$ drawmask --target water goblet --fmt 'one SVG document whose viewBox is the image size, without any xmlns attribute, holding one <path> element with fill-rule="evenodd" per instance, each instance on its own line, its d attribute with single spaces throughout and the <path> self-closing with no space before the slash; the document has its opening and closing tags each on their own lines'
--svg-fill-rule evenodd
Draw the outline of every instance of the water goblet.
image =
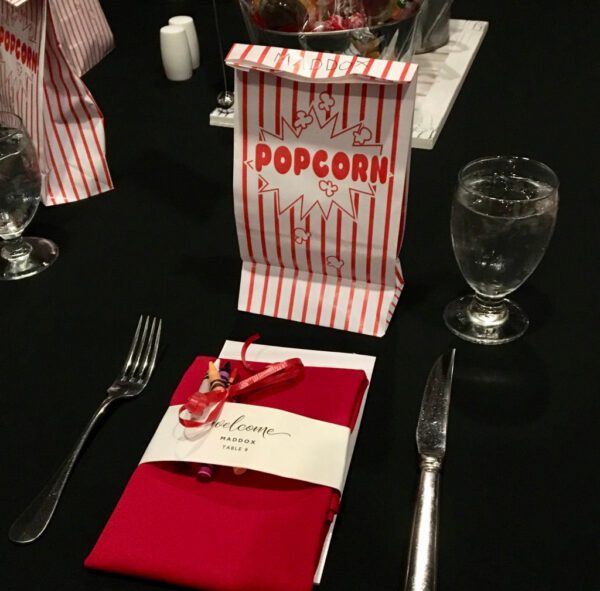
<svg viewBox="0 0 600 591">
<path fill-rule="evenodd" d="M 477 159 L 468 164 L 460 171 L 451 210 L 451 237 L 456 260 L 463 276 L 475 293 L 450 302 L 443 313 L 446 326 L 455 334 L 468 341 L 480 344 L 501 344 L 515 340 L 526 331 L 529 321 L 523 310 L 506 296 L 521 286 L 536 268 L 543 257 L 554 230 L 558 206 L 558 180 L 554 172 L 545 164 L 523 157 L 496 156 Z"/>
<path fill-rule="evenodd" d="M 12 280 L 24 278 L 38 273 L 50 266 L 58 256 L 58 247 L 52 242 L 44 238 L 28 237 L 23 239 L 22 234 L 37 210 L 41 196 L 42 178 L 35 149 L 21 119 L 13 113 L 0 111 L 0 237 L 3 241 L 0 245 L 0 280 Z"/>
</svg>

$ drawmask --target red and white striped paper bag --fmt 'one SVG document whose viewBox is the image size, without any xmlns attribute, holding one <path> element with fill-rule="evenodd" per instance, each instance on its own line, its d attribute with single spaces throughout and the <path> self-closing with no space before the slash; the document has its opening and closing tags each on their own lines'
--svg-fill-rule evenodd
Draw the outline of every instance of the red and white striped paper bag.
<svg viewBox="0 0 600 591">
<path fill-rule="evenodd" d="M 37 150 L 44 179 L 42 199 L 46 205 L 51 205 L 76 201 L 113 189 L 105 155 L 105 141 L 103 116 L 90 93 L 63 52 L 63 46 L 58 39 L 53 13 L 63 0 L 0 0 L 0 106 L 21 116 Z"/>
<path fill-rule="evenodd" d="M 82 76 L 94 66 L 113 49 L 114 45 L 113 35 L 100 4 L 98 0 L 50 0 L 49 4 L 57 38 L 64 56 L 70 65 L 75 75 Z"/>
<path fill-rule="evenodd" d="M 235 92 L 234 200 L 238 237 L 243 262 L 238 306 L 240 310 L 377 336 L 384 335 L 398 301 L 404 282 L 398 256 L 403 239 L 409 171 L 412 121 L 416 89 L 416 65 L 400 62 L 237 44 L 232 47 L 226 62 L 236 69 Z"/>
</svg>

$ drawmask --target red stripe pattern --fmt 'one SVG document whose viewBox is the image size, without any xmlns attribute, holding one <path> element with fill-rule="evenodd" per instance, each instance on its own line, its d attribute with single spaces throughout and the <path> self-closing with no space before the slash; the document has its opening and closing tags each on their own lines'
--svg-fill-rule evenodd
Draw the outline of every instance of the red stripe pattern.
<svg viewBox="0 0 600 591">
<path fill-rule="evenodd" d="M 75 75 L 79 77 L 88 71 L 110 52 L 114 46 L 113 35 L 98 0 L 62 0 L 58 2 L 50 2 L 49 4 L 56 35 L 62 49 L 62 53 Z"/>
<path fill-rule="evenodd" d="M 238 66 L 244 60 L 244 70 L 236 70 L 236 109 L 234 185 L 236 222 L 243 264 L 238 307 L 245 311 L 377 336 L 384 335 L 405 283 L 397 256 L 404 227 L 412 117 L 416 87 L 409 64 L 393 66 L 387 62 L 308 52 L 297 54 L 276 49 L 256 48 L 248 52 L 245 45 L 235 45 L 227 60 Z M 329 208 L 304 200 L 312 185 L 288 171 L 288 178 L 272 184 L 275 161 L 270 169 L 261 162 L 256 143 L 293 148 L 305 146 L 314 157 L 316 149 L 339 150 L 338 137 L 351 138 L 353 133 L 360 134 L 362 143 L 354 144 L 353 152 L 376 154 L 386 159 L 387 175 L 371 177 L 356 190 L 350 189 L 350 205 L 342 198 Z M 303 144 L 303 133 L 294 121 L 318 120 L 320 133 Z M 357 74 L 356 83 L 348 82 L 348 70 Z M 322 180 L 334 180 L 332 168 Z M 277 68 L 286 74 L 279 76 L 271 72 Z M 366 82 L 365 75 L 382 82 Z M 284 192 L 294 186 L 291 197 Z M 278 164 L 285 166 L 284 156 Z"/>
<path fill-rule="evenodd" d="M 97 0 L 84 0 L 49 3 L 44 0 L 30 0 L 18 10 L 0 1 L 0 21 L 16 40 L 13 51 L 3 43 L 0 48 L 0 99 L 3 107 L 15 111 L 21 116 L 38 152 L 44 180 L 43 201 L 48 205 L 77 201 L 112 189 L 113 185 L 106 161 L 103 116 L 78 74 L 98 62 L 112 46 L 112 35 Z M 75 16 L 81 20 L 81 29 L 65 28 L 65 22 L 75 23 Z M 78 50 L 77 56 L 70 52 L 67 40 Z"/>
</svg>

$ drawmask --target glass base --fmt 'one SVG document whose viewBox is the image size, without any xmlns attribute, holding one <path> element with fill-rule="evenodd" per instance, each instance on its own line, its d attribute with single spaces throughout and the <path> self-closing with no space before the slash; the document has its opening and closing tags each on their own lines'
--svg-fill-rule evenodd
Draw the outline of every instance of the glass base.
<svg viewBox="0 0 600 591">
<path fill-rule="evenodd" d="M 494 324 L 490 323 L 482 324 L 475 321 L 471 312 L 471 308 L 475 299 L 474 293 L 471 295 L 462 297 L 449 303 L 444 310 L 444 320 L 449 330 L 462 339 L 479 344 L 493 345 L 507 343 L 515 340 L 524 334 L 528 327 L 529 321 L 523 310 L 515 303 L 509 300 L 503 300 L 506 312 L 502 315 L 504 320 Z"/>
<path fill-rule="evenodd" d="M 0 249 L 0 280 L 16 280 L 28 277 L 37 274 L 49 267 L 57 259 L 59 252 L 58 247 L 51 241 L 43 238 L 33 237 L 23 237 L 25 255 L 6 258 Z"/>
</svg>

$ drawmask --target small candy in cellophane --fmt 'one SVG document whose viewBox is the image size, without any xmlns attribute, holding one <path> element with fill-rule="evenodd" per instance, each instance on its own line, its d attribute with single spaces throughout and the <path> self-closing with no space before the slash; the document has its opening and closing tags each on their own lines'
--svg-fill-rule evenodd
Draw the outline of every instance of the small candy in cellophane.
<svg viewBox="0 0 600 591">
<path fill-rule="evenodd" d="M 260 26 L 266 29 L 281 31 L 296 32 L 302 30 L 308 18 L 307 2 L 302 0 L 241 0 L 242 4 L 250 5 L 250 13 L 255 23 Z"/>
<path fill-rule="evenodd" d="M 254 44 L 356 55 L 387 59 L 409 59 L 412 55 L 415 24 L 422 0 L 239 0 L 251 39 Z"/>
<path fill-rule="evenodd" d="M 333 31 L 354 29 L 403 19 L 414 14 L 421 3 L 417 0 L 240 0 L 256 25 L 269 30 L 293 32 Z"/>
</svg>

